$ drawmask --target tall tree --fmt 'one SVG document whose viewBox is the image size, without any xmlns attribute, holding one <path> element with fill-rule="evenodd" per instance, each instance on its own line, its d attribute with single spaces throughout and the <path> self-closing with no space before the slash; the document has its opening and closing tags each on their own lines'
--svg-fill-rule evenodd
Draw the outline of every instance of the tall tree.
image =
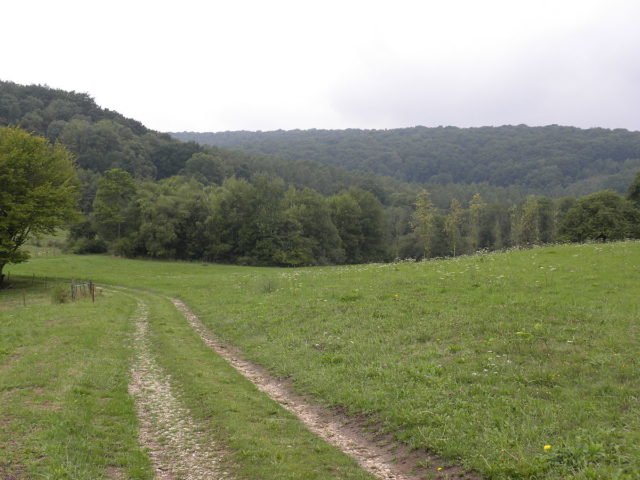
<svg viewBox="0 0 640 480">
<path fill-rule="evenodd" d="M 44 138 L 30 135 L 19 128 L 0 127 L 0 287 L 4 278 L 2 271 L 6 264 L 24 262 L 29 258 L 28 252 L 20 249 L 31 234 L 52 233 L 58 227 L 75 218 L 78 193 L 78 182 L 71 154 L 61 145 L 52 145 Z"/>
<path fill-rule="evenodd" d="M 629 187 L 628 192 L 627 198 L 638 208 L 640 208 L 640 170 L 636 175 L 633 181 Z"/>
<path fill-rule="evenodd" d="M 232 177 L 225 180 L 212 199 L 212 207 L 213 229 L 218 232 L 219 238 L 210 254 L 212 258 L 218 261 L 230 262 L 249 263 L 251 253 L 255 246 L 257 239 L 257 234 L 254 221 L 256 208 L 256 188 L 245 180 Z"/>
<path fill-rule="evenodd" d="M 332 264 L 344 262 L 344 252 L 340 247 L 340 237 L 337 229 L 332 220 L 328 201 L 317 192 L 308 188 L 297 190 L 292 187 L 287 191 L 285 199 L 287 207 L 285 213 L 289 220 L 296 223 L 300 226 L 300 241 L 290 247 L 305 253 L 297 255 L 306 259 L 300 263 L 313 264 Z"/>
<path fill-rule="evenodd" d="M 550 243 L 555 240 L 556 208 L 553 201 L 545 197 L 539 198 L 531 196 L 525 202 L 515 209 L 512 220 L 513 230 L 513 238 L 516 243 L 522 245 L 529 245 Z"/>
<path fill-rule="evenodd" d="M 418 195 L 415 204 L 415 209 L 411 217 L 411 226 L 418 236 L 422 245 L 424 256 L 429 258 L 431 246 L 431 238 L 434 231 L 434 222 L 436 211 L 431 198 L 430 194 L 426 189 L 422 189 Z"/>
<path fill-rule="evenodd" d="M 362 236 L 362 241 L 361 250 L 363 254 L 363 261 L 367 261 L 382 260 L 385 252 L 383 243 L 384 237 L 384 218 L 382 205 L 376 196 L 372 193 L 360 188 L 352 187 L 347 191 L 355 200 L 359 207 L 361 215 L 358 219 Z"/>
<path fill-rule="evenodd" d="M 221 158 L 208 153 L 196 152 L 185 162 L 184 174 L 192 177 L 203 183 L 209 184 L 210 183 L 221 184 L 225 176 L 225 167 Z"/>
<path fill-rule="evenodd" d="M 129 173 L 120 169 L 113 169 L 105 172 L 103 178 L 99 181 L 93 206 L 93 216 L 96 228 L 99 234 L 108 242 L 121 239 L 126 232 L 125 227 L 132 219 L 133 202 L 136 192 L 136 184 Z"/>
<path fill-rule="evenodd" d="M 357 263 L 363 261 L 364 257 L 362 250 L 364 239 L 361 225 L 359 220 L 362 214 L 360 207 L 357 201 L 345 190 L 329 198 L 329 203 L 331 210 L 331 218 L 338 231 L 340 239 L 341 247 L 345 253 L 345 261 L 348 263 Z"/>
<path fill-rule="evenodd" d="M 394 259 L 402 258 L 401 245 L 405 242 L 407 234 L 413 235 L 410 228 L 411 207 L 407 206 L 393 206 L 385 208 L 386 232 L 386 243 L 390 257 Z"/>
<path fill-rule="evenodd" d="M 466 253 L 466 249 L 467 243 L 463 231 L 465 223 L 465 211 L 462 207 L 461 203 L 456 199 L 452 199 L 448 214 L 445 221 L 445 231 L 449 241 L 451 253 L 454 256 Z"/>
<path fill-rule="evenodd" d="M 473 196 L 469 204 L 470 228 L 470 241 L 473 252 L 483 247 L 483 213 L 486 209 L 487 205 L 483 200 L 480 194 L 475 193 Z"/>
</svg>

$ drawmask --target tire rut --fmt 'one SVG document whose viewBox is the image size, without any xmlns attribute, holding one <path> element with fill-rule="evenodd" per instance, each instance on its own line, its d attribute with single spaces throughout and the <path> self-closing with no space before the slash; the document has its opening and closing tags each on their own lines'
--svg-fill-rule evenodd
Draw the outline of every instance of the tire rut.
<svg viewBox="0 0 640 480">
<path fill-rule="evenodd" d="M 229 479 L 230 475 L 221 468 L 222 449 L 218 448 L 203 436 L 187 410 L 180 403 L 173 393 L 169 377 L 156 361 L 152 352 L 148 334 L 148 312 L 146 304 L 138 298 L 138 307 L 135 317 L 134 349 L 135 355 L 131 368 L 131 377 L 129 392 L 135 400 L 137 414 L 140 424 L 139 438 L 141 445 L 147 449 L 158 480 L 215 480 Z"/>
<path fill-rule="evenodd" d="M 365 429 L 361 423 L 317 405 L 300 395 L 293 393 L 291 387 L 285 382 L 274 377 L 263 368 L 244 360 L 239 352 L 215 340 L 210 332 L 183 301 L 171 298 L 172 303 L 185 317 L 190 325 L 207 345 L 231 364 L 235 369 L 283 407 L 298 417 L 310 431 L 355 459 L 362 468 L 382 480 L 415 480 L 424 479 L 426 474 L 431 478 L 440 478 L 476 480 L 482 478 L 457 466 L 445 466 L 447 462 L 426 452 L 412 452 L 406 447 L 400 446 L 388 436 L 376 435 Z M 419 467 L 420 463 L 431 465 L 428 467 Z"/>
</svg>

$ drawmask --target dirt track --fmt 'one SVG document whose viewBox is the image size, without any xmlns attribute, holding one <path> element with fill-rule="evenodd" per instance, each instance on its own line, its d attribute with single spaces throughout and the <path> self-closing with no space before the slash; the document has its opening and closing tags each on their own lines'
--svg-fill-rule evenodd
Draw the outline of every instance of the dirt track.
<svg viewBox="0 0 640 480">
<path fill-rule="evenodd" d="M 228 361 L 234 368 L 282 406 L 294 414 L 314 433 L 327 442 L 337 447 L 355 459 L 362 468 L 379 478 L 385 480 L 417 480 L 427 478 L 470 479 L 477 479 L 481 478 L 456 467 L 437 467 L 445 463 L 440 459 L 423 452 L 411 452 L 408 448 L 400 446 L 388 436 L 378 435 L 365 428 L 364 423 L 319 406 L 302 396 L 294 393 L 288 384 L 270 375 L 266 370 L 243 359 L 239 352 L 218 342 L 185 303 L 177 299 L 170 299 L 205 343 L 217 353 Z"/>
<path fill-rule="evenodd" d="M 230 478 L 218 465 L 223 451 L 205 440 L 187 411 L 173 395 L 169 377 L 156 362 L 150 348 L 147 331 L 147 307 L 143 301 L 138 300 L 138 307 L 135 318 L 136 328 L 134 338 L 135 359 L 132 364 L 129 390 L 135 401 L 140 427 L 140 443 L 148 450 L 158 480 L 184 479 L 189 480 L 214 480 Z"/>
</svg>

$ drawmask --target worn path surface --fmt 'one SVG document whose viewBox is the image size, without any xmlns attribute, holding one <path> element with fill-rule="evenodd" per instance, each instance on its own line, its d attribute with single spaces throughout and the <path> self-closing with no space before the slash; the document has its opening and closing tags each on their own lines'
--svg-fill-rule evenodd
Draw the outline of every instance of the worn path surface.
<svg viewBox="0 0 640 480">
<path fill-rule="evenodd" d="M 157 479 L 164 480 L 180 479 L 191 480 L 208 480 L 227 479 L 231 477 L 219 466 L 223 451 L 204 438 L 187 411 L 173 395 L 169 377 L 157 363 L 151 351 L 148 335 L 148 311 L 145 303 L 138 299 L 138 308 L 136 314 L 136 327 L 134 339 L 135 358 L 132 364 L 129 390 L 135 401 L 137 413 L 140 423 L 140 443 L 147 448 L 155 470 Z"/>
<path fill-rule="evenodd" d="M 243 359 L 239 352 L 218 342 L 185 303 L 177 299 L 171 299 L 176 308 L 181 311 L 189 323 L 207 345 L 224 358 L 245 377 L 282 406 L 293 413 L 314 433 L 327 442 L 337 447 L 355 459 L 363 469 L 383 480 L 415 480 L 427 478 L 441 478 L 480 479 L 476 475 L 466 472 L 458 467 L 437 467 L 444 462 L 434 456 L 430 456 L 423 451 L 418 454 L 398 445 L 388 437 L 376 435 L 369 431 L 352 419 L 316 405 L 300 395 L 294 393 L 288 384 L 270 375 L 266 370 Z M 428 463 L 429 467 L 418 466 Z"/>
</svg>

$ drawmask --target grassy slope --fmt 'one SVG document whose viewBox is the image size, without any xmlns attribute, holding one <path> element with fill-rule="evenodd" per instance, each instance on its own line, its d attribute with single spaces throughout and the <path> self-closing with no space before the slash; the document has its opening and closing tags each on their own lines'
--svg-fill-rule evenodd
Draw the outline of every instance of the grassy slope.
<svg viewBox="0 0 640 480">
<path fill-rule="evenodd" d="M 127 393 L 129 362 L 128 340 L 133 326 L 128 320 L 135 304 L 120 296 L 100 297 L 95 304 L 85 301 L 59 305 L 51 304 L 50 293 L 44 286 L 29 282 L 13 282 L 14 289 L 0 292 L 0 478 L 101 479 L 121 475 L 133 479 L 152 479 L 149 461 L 137 444 L 137 423 L 132 402 Z"/>
<path fill-rule="evenodd" d="M 248 357 L 270 368 L 274 373 L 291 376 L 300 390 L 312 393 L 329 405 L 345 406 L 354 412 L 372 414 L 404 441 L 416 447 L 429 448 L 495 478 L 637 478 L 640 474 L 640 445 L 638 313 L 640 242 L 614 244 L 558 247 L 422 263 L 282 270 L 116 260 L 103 257 L 68 257 L 41 259 L 10 270 L 45 275 L 83 275 L 94 280 L 154 288 L 184 298 L 218 335 L 242 348 Z"/>
</svg>

